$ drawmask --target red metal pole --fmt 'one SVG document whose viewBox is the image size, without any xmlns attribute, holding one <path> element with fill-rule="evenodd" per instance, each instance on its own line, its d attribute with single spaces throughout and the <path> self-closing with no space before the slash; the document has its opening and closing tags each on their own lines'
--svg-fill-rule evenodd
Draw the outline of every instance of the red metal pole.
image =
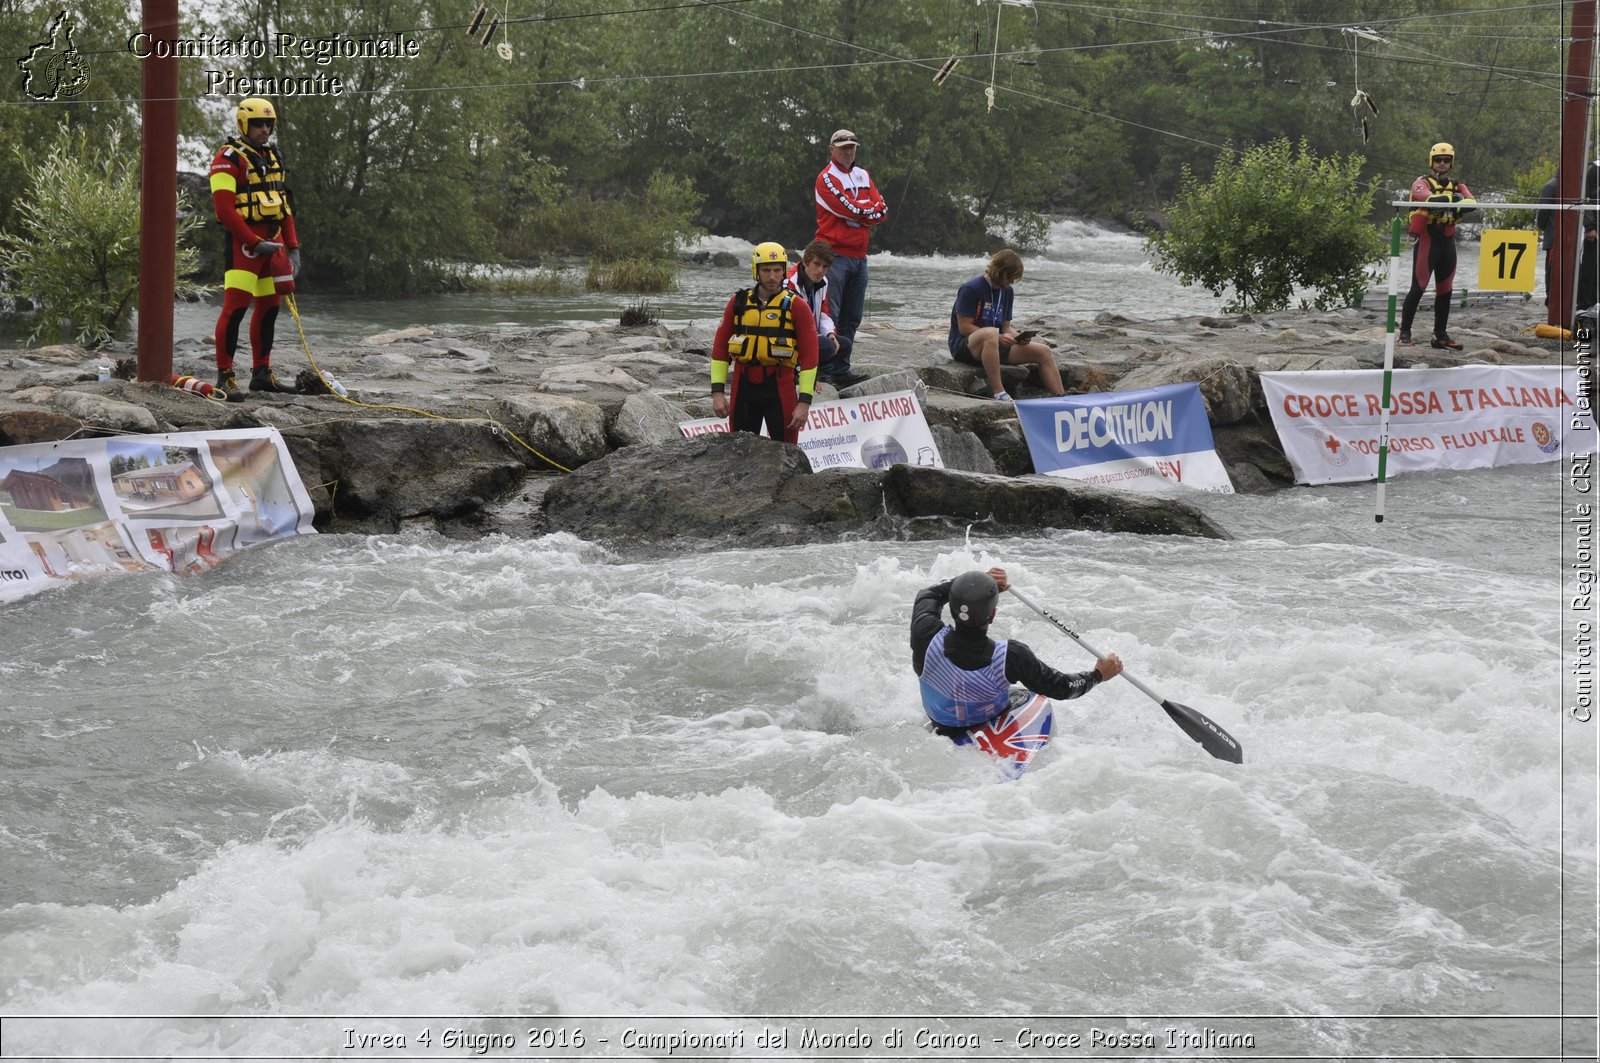
<svg viewBox="0 0 1600 1063">
<path fill-rule="evenodd" d="M 1576 204 L 1582 199 L 1588 160 L 1586 156 L 1592 91 L 1592 56 L 1596 23 L 1596 0 L 1574 0 L 1571 17 L 1571 33 L 1567 69 L 1565 74 L 1558 198 L 1562 204 Z M 1570 328 L 1576 304 L 1575 272 L 1581 238 L 1578 212 L 1561 211 L 1555 220 L 1553 258 L 1556 268 L 1547 280 L 1548 292 L 1547 324 Z"/>
<path fill-rule="evenodd" d="M 178 59 L 150 57 L 142 60 L 141 120 L 142 128 L 140 235 L 140 279 L 138 303 L 137 357 L 139 381 L 169 382 L 172 374 L 174 283 L 176 254 Z M 178 0 L 143 0 L 143 28 L 152 40 L 175 40 L 178 36 Z"/>
</svg>

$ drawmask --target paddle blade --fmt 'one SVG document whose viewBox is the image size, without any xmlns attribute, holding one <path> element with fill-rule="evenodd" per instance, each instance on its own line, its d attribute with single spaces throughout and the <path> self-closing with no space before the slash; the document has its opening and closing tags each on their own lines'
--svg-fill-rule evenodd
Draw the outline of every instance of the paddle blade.
<svg viewBox="0 0 1600 1063">
<path fill-rule="evenodd" d="M 1160 705 L 1180 728 L 1215 758 L 1238 764 L 1243 764 L 1243 748 L 1229 733 L 1204 714 L 1188 706 L 1168 700 L 1163 700 Z"/>
</svg>

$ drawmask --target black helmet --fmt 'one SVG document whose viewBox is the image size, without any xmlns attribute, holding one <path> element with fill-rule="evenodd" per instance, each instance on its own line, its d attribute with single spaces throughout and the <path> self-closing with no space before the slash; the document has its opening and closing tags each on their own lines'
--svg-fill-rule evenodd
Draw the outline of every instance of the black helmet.
<svg viewBox="0 0 1600 1063">
<path fill-rule="evenodd" d="M 994 617 L 998 600 L 999 590 L 995 580 L 985 572 L 973 571 L 957 576 L 951 584 L 948 602 L 952 616 L 957 627 L 974 628 L 986 628 Z"/>
</svg>

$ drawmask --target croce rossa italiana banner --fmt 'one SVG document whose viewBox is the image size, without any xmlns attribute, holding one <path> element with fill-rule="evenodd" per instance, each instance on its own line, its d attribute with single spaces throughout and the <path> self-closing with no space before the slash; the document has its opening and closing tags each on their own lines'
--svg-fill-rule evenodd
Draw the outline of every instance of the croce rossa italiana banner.
<svg viewBox="0 0 1600 1063">
<path fill-rule="evenodd" d="M 1440 469 L 1466 469 L 1550 461 L 1594 450 L 1596 437 L 1593 412 L 1581 398 L 1579 369 L 1559 366 L 1473 366 L 1459 368 L 1394 370 L 1391 385 L 1388 474 Z M 1263 372 L 1259 376 L 1276 429 L 1300 484 L 1322 484 L 1376 479 L 1378 468 L 1383 386 L 1382 370 Z"/>
</svg>

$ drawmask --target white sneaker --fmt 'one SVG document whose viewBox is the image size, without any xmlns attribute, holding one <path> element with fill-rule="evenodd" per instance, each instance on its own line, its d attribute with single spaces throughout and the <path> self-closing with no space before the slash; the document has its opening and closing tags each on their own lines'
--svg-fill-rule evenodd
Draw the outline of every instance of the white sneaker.
<svg viewBox="0 0 1600 1063">
<path fill-rule="evenodd" d="M 1009 403 L 1015 403 L 1013 399 L 1006 391 L 1002 390 L 993 395 L 994 400 Z"/>
</svg>

